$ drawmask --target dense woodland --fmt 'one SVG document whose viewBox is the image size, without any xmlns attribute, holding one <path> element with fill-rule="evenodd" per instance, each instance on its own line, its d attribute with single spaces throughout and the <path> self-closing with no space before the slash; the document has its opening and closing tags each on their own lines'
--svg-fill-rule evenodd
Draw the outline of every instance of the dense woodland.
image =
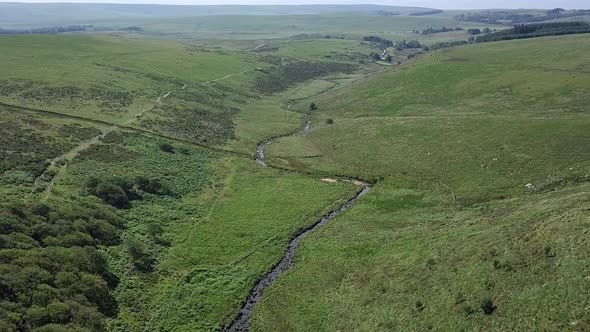
<svg viewBox="0 0 590 332">
<path fill-rule="evenodd" d="M 117 305 L 109 291 L 117 285 L 118 278 L 108 271 L 107 262 L 96 246 L 106 246 L 118 243 L 118 228 L 121 223 L 117 216 L 100 207 L 70 205 L 51 207 L 40 203 L 34 204 L 9 204 L 0 205 L 0 330 L 5 331 L 15 330 L 28 331 L 44 326 L 40 331 L 58 331 L 86 329 L 97 331 L 104 329 L 104 316 L 114 316 L 117 312 Z"/>
<path fill-rule="evenodd" d="M 562 35 L 584 33 L 590 33 L 590 24 L 582 22 L 562 22 L 558 23 L 523 24 L 516 25 L 512 28 L 476 37 L 474 42 L 487 42 L 517 39 L 533 38 L 537 37 L 557 35 Z"/>
</svg>

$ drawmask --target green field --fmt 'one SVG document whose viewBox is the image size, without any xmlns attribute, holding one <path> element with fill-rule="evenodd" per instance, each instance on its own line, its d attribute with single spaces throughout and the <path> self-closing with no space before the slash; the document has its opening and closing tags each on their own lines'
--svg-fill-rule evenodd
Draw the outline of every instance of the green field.
<svg viewBox="0 0 590 332">
<path fill-rule="evenodd" d="M 588 231 L 588 175 L 590 171 L 589 137 L 590 120 L 584 106 L 588 103 L 590 77 L 584 68 L 589 68 L 590 38 L 580 36 L 497 43 L 441 50 L 399 68 L 339 90 L 333 90 L 315 101 L 320 108 L 313 120 L 317 125 L 307 135 L 289 137 L 269 146 L 270 162 L 285 167 L 351 175 L 378 180 L 377 188 L 340 222 L 321 230 L 305 243 L 296 268 L 271 290 L 254 316 L 254 330 L 389 330 L 401 328 L 411 330 L 483 330 L 488 329 L 583 330 L 589 327 L 585 309 L 588 299 L 588 251 L 584 239 Z M 482 302 L 489 299 L 496 309 L 489 316 L 483 313 Z"/>
<path fill-rule="evenodd" d="M 465 11 L 446 11 L 437 15 L 409 16 L 428 9 L 363 5 L 341 6 L 213 6 L 195 7 L 55 4 L 41 5 L 0 4 L 0 28 L 93 24 L 88 32 L 56 35 L 0 35 L 0 141 L 0 331 L 220 331 L 234 322 L 256 284 L 281 261 L 294 238 L 346 203 L 370 183 L 373 188 L 341 214 L 306 235 L 295 254 L 294 265 L 265 290 L 250 319 L 250 331 L 505 331 L 509 330 L 580 331 L 590 330 L 590 248 L 588 244 L 590 198 L 590 35 L 572 35 L 467 45 L 430 51 L 419 49 L 392 50 L 395 61 L 376 60 L 371 54 L 383 48 L 362 41 L 369 34 L 394 41 L 417 40 L 424 45 L 468 39 L 466 30 L 424 35 L 413 32 L 432 27 L 484 27 L 480 24 L 455 20 L 454 16 Z M 376 10 L 398 11 L 401 15 L 381 16 Z M 256 148 L 264 141 L 264 161 Z M 120 29 L 139 25 L 138 31 Z"/>
</svg>

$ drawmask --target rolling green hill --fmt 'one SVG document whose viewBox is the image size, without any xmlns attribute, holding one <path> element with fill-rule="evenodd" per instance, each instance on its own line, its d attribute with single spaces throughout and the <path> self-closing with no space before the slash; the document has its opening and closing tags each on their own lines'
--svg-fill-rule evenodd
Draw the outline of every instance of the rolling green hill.
<svg viewBox="0 0 590 332">
<path fill-rule="evenodd" d="M 376 189 L 343 219 L 314 234 L 304 245 L 295 269 L 272 287 L 253 316 L 253 330 L 454 330 L 586 330 L 589 326 L 587 311 L 590 268 L 586 240 L 589 229 L 590 120 L 586 107 L 590 93 L 590 38 L 582 35 L 459 47 L 434 52 L 403 66 L 314 99 L 318 107 L 313 129 L 307 135 L 287 137 L 272 144 L 268 152 L 270 162 L 283 167 L 352 175 L 377 180 Z"/>
<path fill-rule="evenodd" d="M 381 53 L 383 48 L 361 41 L 368 34 L 397 41 L 419 39 L 423 44 L 467 38 L 464 30 L 422 36 L 413 31 L 433 27 L 481 27 L 479 23 L 457 22 L 450 13 L 411 17 L 417 8 L 370 6 L 226 6 L 198 7 L 49 4 L 30 5 L 0 4 L 0 25 L 8 22 L 2 8 L 31 12 L 30 21 L 16 17 L 10 25 L 51 24 L 79 12 L 78 19 L 106 29 L 81 34 L 0 36 L 0 196 L 0 331 L 218 331 L 230 326 L 244 312 L 250 331 L 535 330 L 589 330 L 590 261 L 588 244 L 590 192 L 590 35 L 572 35 L 466 45 L 425 52 L 421 49 L 393 51 L 395 62 L 376 60 L 370 53 Z M 401 12 L 399 16 L 376 15 L 379 9 Z M 118 29 L 140 23 L 142 29 L 132 32 Z M 257 303 L 250 313 L 248 298 Z"/>
</svg>

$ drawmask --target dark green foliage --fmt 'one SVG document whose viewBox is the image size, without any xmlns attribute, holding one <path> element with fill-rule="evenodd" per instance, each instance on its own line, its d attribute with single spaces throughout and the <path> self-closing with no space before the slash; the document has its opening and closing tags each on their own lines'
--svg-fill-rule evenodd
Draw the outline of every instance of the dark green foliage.
<svg viewBox="0 0 590 332">
<path fill-rule="evenodd" d="M 484 314 L 489 315 L 493 314 L 493 313 L 496 309 L 496 307 L 493 302 L 491 298 L 484 298 L 481 302 L 480 307 Z"/>
<path fill-rule="evenodd" d="M 415 307 L 418 312 L 424 311 L 423 310 L 425 309 L 425 305 L 421 302 L 423 301 L 418 300 L 417 302 L 416 300 Z"/>
<path fill-rule="evenodd" d="M 383 48 L 392 47 L 394 45 L 393 41 L 389 40 L 376 36 L 365 36 L 364 35 L 363 40 L 372 44 L 376 44 Z"/>
<path fill-rule="evenodd" d="M 331 118 L 327 118 L 329 119 L 326 119 L 325 123 L 328 124 L 334 124 L 334 120 Z"/>
<path fill-rule="evenodd" d="M 475 38 L 475 42 L 489 42 L 505 40 L 522 39 L 546 36 L 560 35 L 584 33 L 590 33 L 590 24 L 583 22 L 561 22 L 557 23 L 524 24 L 516 25 L 512 28 L 492 33 Z"/>
<path fill-rule="evenodd" d="M 481 29 L 477 28 L 471 28 L 473 29 L 468 29 L 467 32 L 469 35 L 480 35 L 482 33 Z"/>
<path fill-rule="evenodd" d="M 174 147 L 169 143 L 167 142 L 160 142 L 158 145 L 159 149 L 162 151 L 169 153 L 174 153 L 175 151 Z"/>
<path fill-rule="evenodd" d="M 148 253 L 145 249 L 144 245 L 140 242 L 136 240 L 130 240 L 126 242 L 127 250 L 131 258 L 133 265 L 138 271 L 145 272 L 152 272 L 156 263 L 155 258 Z"/>
<path fill-rule="evenodd" d="M 395 45 L 396 50 L 410 49 L 421 48 L 422 46 L 418 41 L 414 40 L 407 41 L 405 40 L 400 41 L 402 42 L 397 42 Z"/>
<path fill-rule="evenodd" d="M 163 184 L 161 182 L 159 179 L 151 178 L 151 179 L 143 176 L 139 176 L 135 181 L 139 190 L 149 193 L 157 195 L 167 195 L 171 193 L 171 190 Z"/>
<path fill-rule="evenodd" d="M 296 84 L 312 79 L 339 72 L 346 73 L 352 73 L 357 67 L 356 65 L 336 62 L 317 62 L 295 61 L 282 66 L 277 66 L 265 71 L 265 73 L 257 77 L 255 83 L 255 88 L 259 91 L 266 94 L 270 94 L 283 91 Z"/>
<path fill-rule="evenodd" d="M 100 182 L 95 189 L 94 194 L 106 203 L 118 208 L 125 208 L 129 207 L 129 199 L 126 194 L 124 190 L 119 186 L 111 182 Z"/>
<path fill-rule="evenodd" d="M 111 111 L 126 107 L 132 104 L 135 98 L 134 93 L 106 86 L 96 86 L 88 88 L 83 88 L 76 86 L 52 86 L 43 82 L 27 80 L 4 80 L 0 82 L 0 93 L 7 95 L 17 96 L 21 100 L 39 101 L 51 105 L 55 104 L 58 100 L 72 100 L 76 99 L 94 101 L 104 111 Z"/>
<path fill-rule="evenodd" d="M 448 32 L 453 31 L 459 31 L 463 29 L 461 28 L 448 28 L 444 26 L 443 27 L 438 29 L 434 28 L 431 27 L 421 31 L 422 32 L 418 31 L 415 33 L 421 33 L 419 34 L 426 35 L 431 34 Z"/>
<path fill-rule="evenodd" d="M 86 191 L 91 194 L 99 198 L 104 202 L 119 209 L 130 208 L 130 201 L 142 199 L 141 192 L 157 195 L 171 195 L 173 191 L 158 179 L 139 176 L 133 180 L 122 177 L 110 177 L 101 179 L 94 177 L 87 178 L 84 185 Z"/>
<path fill-rule="evenodd" d="M 205 145 L 222 145 L 230 139 L 234 138 L 234 126 L 233 119 L 239 111 L 238 108 L 222 105 L 213 107 L 191 106 L 182 107 L 167 105 L 157 112 L 162 116 L 162 120 L 149 120 L 142 123 L 146 128 L 158 127 L 180 138 Z M 224 99 L 220 95 L 218 98 Z"/>
<path fill-rule="evenodd" d="M 51 159 L 61 154 L 74 146 L 52 136 L 44 136 L 42 131 L 50 131 L 53 127 L 31 116 L 5 111 L 0 106 L 0 125 L 2 128 L 2 135 L 0 135 L 0 173 L 8 171 L 22 171 L 28 173 L 31 180 L 41 175 L 49 164 L 47 160 Z M 36 129 L 31 129 L 32 125 Z"/>
<path fill-rule="evenodd" d="M 119 223 L 119 219 L 113 215 L 93 207 L 67 206 L 54 207 L 42 204 L 24 205 L 5 205 L 0 206 L 0 239 L 11 238 L 10 242 L 4 241 L 0 247 L 0 330 L 36 331 L 63 331 L 67 325 L 68 330 L 81 330 L 100 331 L 104 330 L 104 318 L 117 315 L 117 305 L 110 293 L 110 283 L 102 276 L 109 276 L 106 260 L 97 249 L 98 244 L 117 243 L 117 234 L 116 227 Z"/>
<path fill-rule="evenodd" d="M 315 102 L 311 102 L 309 106 L 308 105 L 308 109 L 310 112 L 313 111 L 317 110 L 318 107 L 317 106 Z"/>
<path fill-rule="evenodd" d="M 439 42 L 434 44 L 429 47 L 424 47 L 424 49 L 425 51 L 451 47 L 456 46 L 465 45 L 469 44 L 469 42 L 465 40 L 466 41 L 457 41 L 443 42 Z"/>
</svg>

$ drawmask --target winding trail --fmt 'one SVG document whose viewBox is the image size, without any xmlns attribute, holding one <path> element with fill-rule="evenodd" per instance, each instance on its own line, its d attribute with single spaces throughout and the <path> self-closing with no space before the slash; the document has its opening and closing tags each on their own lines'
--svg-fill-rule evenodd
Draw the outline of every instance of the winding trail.
<svg viewBox="0 0 590 332">
<path fill-rule="evenodd" d="M 55 112 L 48 111 L 45 113 L 54 113 L 65 117 L 76 118 L 93 122 L 110 125 L 105 129 L 101 130 L 100 134 L 83 141 L 79 143 L 74 147 L 68 151 L 50 160 L 48 166 L 41 175 L 34 180 L 33 188 L 33 192 L 44 192 L 40 201 L 46 201 L 50 195 L 56 178 L 65 168 L 69 162 L 78 156 L 79 154 L 97 143 L 108 134 L 121 128 L 134 129 L 129 127 L 133 122 L 137 120 L 147 112 L 153 109 L 162 103 L 162 99 L 169 97 L 174 91 L 187 89 L 187 84 L 184 85 L 178 89 L 173 89 L 156 98 L 154 107 L 143 109 L 139 112 L 117 123 L 107 123 L 103 121 L 94 121 L 80 117 L 72 116 Z M 240 72 L 229 74 L 219 78 L 203 82 L 196 84 L 200 86 L 220 81 L 255 70 L 256 69 L 249 69 Z M 45 111 L 26 108 L 22 108 L 29 111 L 36 111 L 43 112 Z M 18 109 L 18 106 L 3 104 L 7 106 Z M 154 133 L 150 133 L 154 135 L 161 136 Z M 48 183 L 45 179 L 49 179 Z"/>
<path fill-rule="evenodd" d="M 319 181 L 331 183 L 342 181 L 353 183 L 361 188 L 354 197 L 327 214 L 310 226 L 300 231 L 290 242 L 281 260 L 261 279 L 257 282 L 236 318 L 230 325 L 226 326 L 223 330 L 227 332 L 250 331 L 250 321 L 254 308 L 262 299 L 265 289 L 273 285 L 280 276 L 294 266 L 294 260 L 302 240 L 310 234 L 353 206 L 359 199 L 370 191 L 372 187 L 371 184 L 354 179 L 342 178 L 338 179 L 328 178 L 324 178 Z M 274 167 L 266 164 L 265 151 L 266 146 L 279 138 L 302 134 L 308 131 L 311 127 L 311 122 L 307 113 L 307 119 L 302 129 L 293 133 L 277 136 L 262 142 L 257 145 L 256 152 L 256 162 L 261 165 L 267 167 Z"/>
</svg>

